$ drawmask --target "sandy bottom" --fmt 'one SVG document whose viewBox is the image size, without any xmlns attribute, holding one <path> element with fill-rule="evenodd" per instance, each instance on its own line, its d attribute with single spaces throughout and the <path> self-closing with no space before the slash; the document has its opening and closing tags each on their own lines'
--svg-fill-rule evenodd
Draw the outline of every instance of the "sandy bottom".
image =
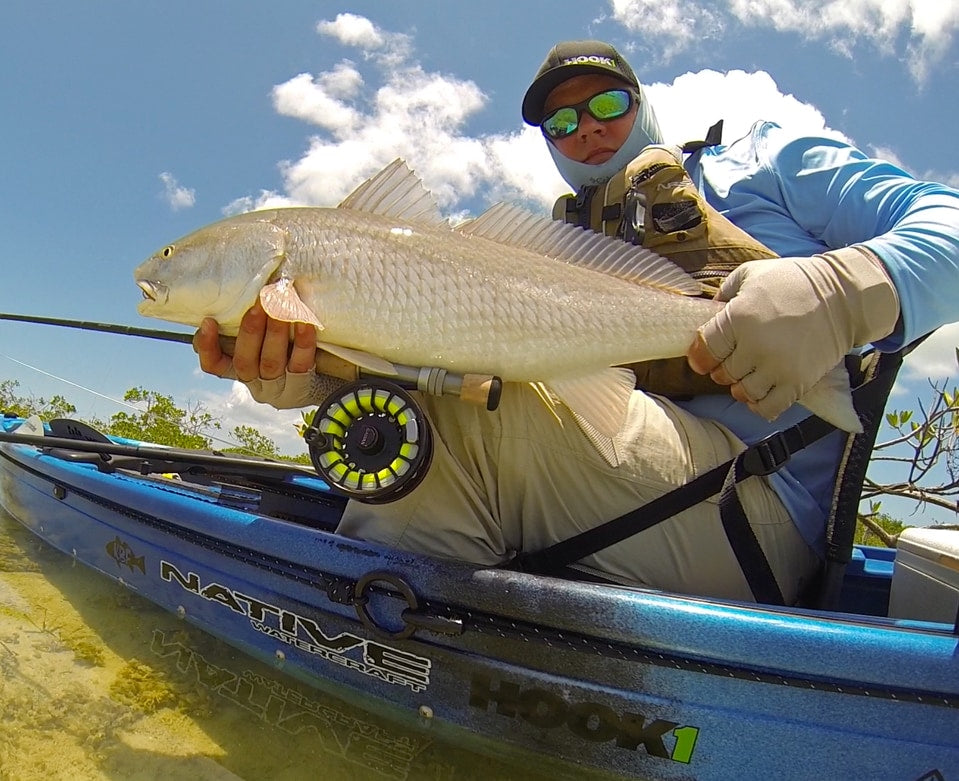
<svg viewBox="0 0 959 781">
<path fill-rule="evenodd" d="M 177 781 L 340 779 L 545 779 L 534 771 L 437 742 L 426 732 L 407 731 L 388 720 L 304 686 L 184 624 L 119 585 L 83 567 L 44 544 L 0 510 L 0 781 L 116 779 Z"/>
</svg>

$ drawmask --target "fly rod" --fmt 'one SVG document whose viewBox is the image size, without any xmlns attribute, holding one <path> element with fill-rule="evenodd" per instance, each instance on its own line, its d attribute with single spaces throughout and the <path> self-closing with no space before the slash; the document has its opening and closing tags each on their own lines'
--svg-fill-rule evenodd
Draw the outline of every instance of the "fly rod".
<svg viewBox="0 0 959 781">
<path fill-rule="evenodd" d="M 435 395 L 454 395 L 466 401 L 484 406 L 489 410 L 494 410 L 498 406 L 502 389 L 502 381 L 497 376 L 473 374 L 456 375 L 435 367 L 416 367 L 394 364 L 396 375 L 387 375 L 361 370 L 358 366 L 323 350 L 317 350 L 316 369 L 320 373 L 351 381 L 366 377 L 381 377 L 394 380 L 421 391 Z M 185 332 L 153 329 L 117 324 L 0 312 L 0 320 L 40 324 L 180 343 L 193 344 L 193 334 Z M 221 335 L 219 339 L 221 348 L 225 354 L 233 355 L 235 337 Z"/>
<path fill-rule="evenodd" d="M 182 343 L 192 343 L 193 335 L 185 332 L 150 329 L 132 326 L 89 321 L 84 321 L 8 313 L 0 313 L 0 320 L 4 320 L 49 325 L 83 330 L 103 332 Z"/>
</svg>

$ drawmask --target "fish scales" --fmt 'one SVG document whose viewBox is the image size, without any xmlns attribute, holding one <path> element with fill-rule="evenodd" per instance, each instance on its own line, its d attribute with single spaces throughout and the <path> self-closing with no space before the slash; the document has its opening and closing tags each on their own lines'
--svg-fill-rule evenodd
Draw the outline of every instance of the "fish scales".
<svg viewBox="0 0 959 781">
<path fill-rule="evenodd" d="M 251 212 L 205 226 L 155 253 L 136 269 L 134 277 L 144 296 L 138 308 L 142 314 L 196 326 L 206 317 L 216 318 L 224 335 L 235 334 L 244 313 L 258 298 L 266 313 L 277 320 L 315 324 L 319 346 L 371 372 L 390 375 L 393 364 L 443 368 L 457 373 L 496 374 L 506 381 L 532 382 L 567 407 L 607 459 L 614 448 L 607 446 L 622 428 L 635 377 L 616 365 L 684 355 L 698 328 L 723 306 L 699 296 L 699 284 L 674 264 L 640 247 L 531 214 L 508 204 L 497 204 L 476 219 L 452 229 L 418 178 L 399 159 L 359 187 L 336 208 L 293 208 Z M 840 366 L 805 394 L 799 402 L 846 431 L 862 430 L 849 393 L 848 377 Z"/>
<path fill-rule="evenodd" d="M 278 210 L 269 220 L 286 228 L 291 238 L 281 272 L 296 280 L 296 290 L 324 327 L 319 339 L 370 352 L 392 361 L 466 371 L 497 374 L 505 380 L 521 381 L 583 373 L 584 367 L 597 370 L 619 363 L 683 354 L 698 326 L 716 310 L 710 301 L 680 297 L 573 266 L 518 248 L 504 247 L 484 238 L 420 227 L 397 230 L 396 221 L 374 215 L 350 214 L 324 209 Z"/>
</svg>

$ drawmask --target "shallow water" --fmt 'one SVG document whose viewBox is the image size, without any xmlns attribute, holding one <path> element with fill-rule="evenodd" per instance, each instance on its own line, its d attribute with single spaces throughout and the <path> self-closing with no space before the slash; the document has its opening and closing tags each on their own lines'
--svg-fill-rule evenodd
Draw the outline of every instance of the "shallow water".
<svg viewBox="0 0 959 781">
<path fill-rule="evenodd" d="M 203 781 L 228 779 L 292 781 L 302 779 L 428 779 L 434 781 L 556 778 L 555 773 L 541 774 L 534 758 L 522 764 L 473 751 L 438 739 L 429 729 L 413 729 L 306 686 L 187 625 L 118 584 L 86 568 L 48 546 L 0 510 L 0 781 L 116 779 L 139 781 L 150 779 Z"/>
</svg>

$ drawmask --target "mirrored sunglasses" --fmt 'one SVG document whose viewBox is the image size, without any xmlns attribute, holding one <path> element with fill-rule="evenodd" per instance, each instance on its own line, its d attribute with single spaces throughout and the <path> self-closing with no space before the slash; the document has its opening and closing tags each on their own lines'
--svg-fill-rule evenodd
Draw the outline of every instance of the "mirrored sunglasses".
<svg viewBox="0 0 959 781">
<path fill-rule="evenodd" d="M 634 95 L 631 91 L 624 89 L 613 89 L 601 92 L 580 103 L 559 108 L 549 114 L 541 123 L 541 129 L 550 139 L 561 139 L 574 133 L 578 128 L 584 109 L 597 121 L 606 122 L 616 119 L 626 114 L 632 107 Z"/>
</svg>

